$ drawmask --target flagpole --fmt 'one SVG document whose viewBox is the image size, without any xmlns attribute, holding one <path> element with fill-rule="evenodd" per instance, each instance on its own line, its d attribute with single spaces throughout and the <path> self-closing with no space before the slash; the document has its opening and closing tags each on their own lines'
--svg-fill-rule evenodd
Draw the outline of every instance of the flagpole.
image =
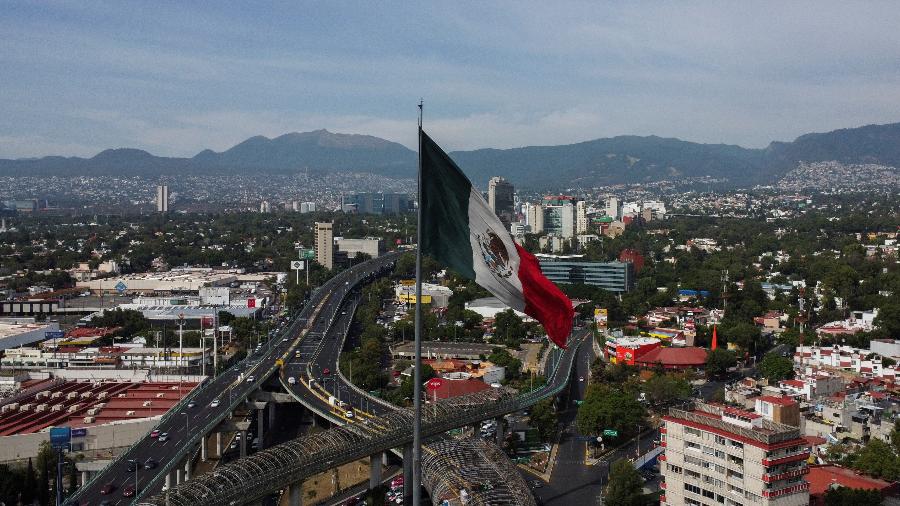
<svg viewBox="0 0 900 506">
<path fill-rule="evenodd" d="M 414 349 L 415 353 L 414 376 L 414 415 L 412 456 L 413 460 L 412 471 L 413 471 L 412 484 L 413 506 L 421 506 L 421 451 L 422 447 L 421 434 L 421 423 L 422 409 L 421 402 L 422 376 L 421 372 L 422 366 L 422 338 L 421 334 L 422 324 L 421 294 L 422 256 L 422 131 L 423 103 L 421 98 L 418 106 L 419 110 L 418 125 L 418 161 L 417 194 L 417 238 L 415 274 L 415 329 L 414 336 L 415 342 Z"/>
</svg>

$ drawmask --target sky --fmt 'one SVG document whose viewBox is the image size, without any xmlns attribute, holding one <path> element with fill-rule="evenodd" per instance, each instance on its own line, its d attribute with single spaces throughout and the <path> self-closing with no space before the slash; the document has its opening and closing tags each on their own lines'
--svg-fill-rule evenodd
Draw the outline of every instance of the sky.
<svg viewBox="0 0 900 506">
<path fill-rule="evenodd" d="M 137 147 L 164 156 L 191 156 L 206 148 L 221 151 L 249 137 L 319 129 L 374 135 L 415 148 L 417 104 L 423 98 L 425 129 L 447 150 L 565 144 L 615 135 L 656 135 L 700 142 L 763 147 L 773 140 L 791 140 L 804 133 L 900 121 L 900 13 L 895 2 L 599 2 L 401 2 L 287 1 L 283 2 L 73 1 L 6 1 L 0 6 L 0 159 L 50 155 L 91 156 L 106 148 Z"/>
</svg>

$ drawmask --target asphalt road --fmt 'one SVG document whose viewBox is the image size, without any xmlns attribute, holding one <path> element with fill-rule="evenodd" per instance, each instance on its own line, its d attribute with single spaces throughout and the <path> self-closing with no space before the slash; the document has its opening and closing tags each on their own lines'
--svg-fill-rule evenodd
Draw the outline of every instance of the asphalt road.
<svg viewBox="0 0 900 506">
<path fill-rule="evenodd" d="M 324 329 L 345 295 L 356 283 L 389 265 L 396 259 L 396 254 L 389 254 L 345 270 L 315 291 L 300 315 L 269 341 L 260 353 L 252 353 L 245 359 L 196 390 L 187 399 L 195 404 L 189 409 L 186 402 L 157 425 L 157 430 L 169 434 L 166 441 L 146 435 L 78 492 L 77 497 L 66 502 L 83 505 L 99 505 L 103 500 L 117 506 L 132 503 L 134 499 L 122 496 L 122 489 L 129 484 L 135 484 L 138 491 L 144 494 L 159 492 L 165 481 L 161 474 L 168 463 L 174 473 L 177 462 L 198 445 L 202 428 L 212 426 L 229 417 L 234 407 L 265 381 L 269 372 L 273 370 L 277 359 L 292 356 L 305 328 Z M 143 464 L 152 459 L 158 464 L 152 469 L 139 469 L 136 473 L 126 471 L 129 459 Z M 108 483 L 113 486 L 112 492 L 104 495 L 101 491 Z M 216 407 L 211 406 L 214 400 L 220 401 Z M 254 381 L 247 380 L 252 376 Z"/>
</svg>

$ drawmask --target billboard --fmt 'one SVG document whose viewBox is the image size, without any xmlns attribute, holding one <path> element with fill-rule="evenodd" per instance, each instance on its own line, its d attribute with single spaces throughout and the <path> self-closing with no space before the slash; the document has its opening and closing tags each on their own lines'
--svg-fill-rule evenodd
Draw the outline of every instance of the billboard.
<svg viewBox="0 0 900 506">
<path fill-rule="evenodd" d="M 299 258 L 305 260 L 314 260 L 315 258 L 315 250 L 313 249 L 300 249 L 299 252 Z"/>
<path fill-rule="evenodd" d="M 399 298 L 400 302 L 410 304 L 414 304 L 416 300 L 415 293 L 402 293 Z M 423 294 L 421 297 L 422 303 L 428 304 L 432 303 L 432 296 Z"/>
<path fill-rule="evenodd" d="M 596 325 L 599 329 L 606 329 L 608 324 L 608 310 L 605 308 L 595 308 L 594 313 L 594 317 Z"/>
<path fill-rule="evenodd" d="M 85 428 L 76 428 L 71 430 L 71 437 L 75 438 L 78 437 L 85 437 L 87 434 L 87 429 Z"/>
<path fill-rule="evenodd" d="M 71 428 L 67 427 L 52 427 L 50 430 L 50 444 L 53 449 L 58 449 L 69 450 L 71 439 Z"/>
<path fill-rule="evenodd" d="M 415 284 L 415 279 L 403 279 L 405 280 L 400 280 L 400 284 L 403 286 L 414 286 Z"/>
<path fill-rule="evenodd" d="M 256 299 L 254 298 L 248 298 L 247 301 L 247 308 L 255 308 L 256 306 Z"/>
</svg>

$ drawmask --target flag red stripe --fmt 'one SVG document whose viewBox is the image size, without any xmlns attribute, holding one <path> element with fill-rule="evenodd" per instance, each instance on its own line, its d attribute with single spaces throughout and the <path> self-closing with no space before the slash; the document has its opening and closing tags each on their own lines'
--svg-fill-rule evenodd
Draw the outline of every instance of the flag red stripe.
<svg viewBox="0 0 900 506">
<path fill-rule="evenodd" d="M 525 302 L 525 313 L 537 319 L 543 326 L 551 340 L 561 347 L 565 348 L 572 328 L 574 312 L 570 299 L 553 283 L 543 275 L 538 260 L 518 244 L 515 244 L 520 260 L 518 275 L 522 285 Z"/>
</svg>

